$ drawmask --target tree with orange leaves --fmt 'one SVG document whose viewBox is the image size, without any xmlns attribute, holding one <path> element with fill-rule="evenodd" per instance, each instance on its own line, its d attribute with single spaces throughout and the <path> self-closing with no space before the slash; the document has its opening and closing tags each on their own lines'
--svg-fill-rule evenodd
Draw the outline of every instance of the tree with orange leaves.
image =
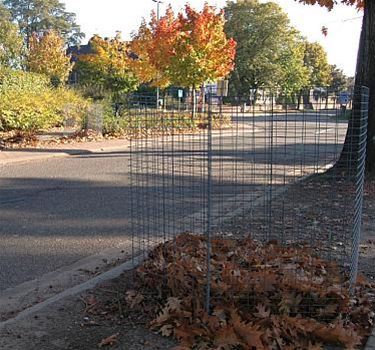
<svg viewBox="0 0 375 350">
<path fill-rule="evenodd" d="M 223 12 L 217 13 L 214 7 L 205 4 L 201 12 L 195 10 L 187 4 L 185 8 L 185 13 L 179 13 L 176 18 L 170 6 L 164 15 L 158 21 L 154 13 L 148 26 L 143 22 L 138 31 L 133 37 L 131 48 L 139 56 L 139 60 L 133 62 L 133 66 L 141 81 L 150 83 L 155 86 L 164 87 L 172 84 L 184 87 L 196 88 L 208 81 L 215 81 L 225 77 L 233 70 L 236 44 L 233 39 L 228 39 L 224 32 L 224 19 Z"/>
<path fill-rule="evenodd" d="M 173 82 L 177 85 L 187 87 L 198 87 L 208 81 L 214 81 L 226 77 L 234 68 L 234 63 L 236 43 L 233 39 L 228 39 L 224 32 L 224 14 L 222 10 L 218 15 L 213 7 L 205 4 L 203 10 L 199 12 L 195 10 L 188 5 L 185 6 L 185 14 L 180 13 L 178 16 L 178 26 L 180 33 L 176 39 L 174 47 L 174 51 L 171 57 L 171 64 L 169 73 L 173 78 Z"/>
<path fill-rule="evenodd" d="M 323 7 L 332 10 L 337 3 L 356 7 L 364 12 L 360 42 L 357 60 L 356 75 L 356 80 L 355 84 L 357 87 L 366 86 L 370 88 L 368 129 L 367 146 L 366 168 L 371 174 L 375 174 L 375 0 L 295 0 L 301 3 L 312 5 L 318 4 Z M 356 114 L 354 112 L 350 121 L 347 136 L 342 155 L 346 154 L 346 148 L 350 147 L 348 141 L 358 127 L 358 122 L 353 118 Z M 342 159 L 344 163 L 347 159 Z M 356 104 L 353 105 L 355 109 Z"/>
<path fill-rule="evenodd" d="M 131 45 L 131 50 L 138 55 L 138 59 L 133 61 L 132 66 L 140 81 L 144 83 L 149 83 L 153 86 L 164 88 L 172 84 L 169 73 L 169 68 L 171 64 L 170 60 L 172 55 L 174 54 L 173 50 L 176 39 L 179 34 L 178 23 L 170 6 L 169 6 L 165 15 L 158 20 L 154 12 L 151 13 L 151 20 L 148 26 L 144 20 L 137 33 L 133 34 Z"/>
</svg>

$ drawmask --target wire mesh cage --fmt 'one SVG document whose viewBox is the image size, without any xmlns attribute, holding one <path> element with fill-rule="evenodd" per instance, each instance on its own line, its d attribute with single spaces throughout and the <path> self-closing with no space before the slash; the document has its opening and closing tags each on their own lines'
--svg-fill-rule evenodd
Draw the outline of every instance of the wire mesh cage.
<svg viewBox="0 0 375 350">
<path fill-rule="evenodd" d="M 235 305 L 243 314 L 247 309 L 253 314 L 286 313 L 290 316 L 305 315 L 328 321 L 337 302 L 337 291 L 347 290 L 357 281 L 367 124 L 368 89 L 362 88 L 348 94 L 320 94 L 314 90 L 293 99 L 268 90 L 257 90 L 245 98 L 216 96 L 215 91 L 207 91 L 197 104 L 192 98 L 164 100 L 162 107 L 146 103 L 141 109 L 139 101 L 145 101 L 145 97 L 135 96 L 130 100 L 127 113 L 132 132 L 130 156 L 130 176 L 132 189 L 132 237 L 134 258 L 141 256 L 145 261 L 138 271 L 150 290 L 159 296 L 181 297 L 178 302 L 193 305 L 195 310 L 205 309 L 208 315 L 226 313 L 225 305 Z M 318 294 L 321 289 L 328 289 L 328 293 Z"/>
</svg>

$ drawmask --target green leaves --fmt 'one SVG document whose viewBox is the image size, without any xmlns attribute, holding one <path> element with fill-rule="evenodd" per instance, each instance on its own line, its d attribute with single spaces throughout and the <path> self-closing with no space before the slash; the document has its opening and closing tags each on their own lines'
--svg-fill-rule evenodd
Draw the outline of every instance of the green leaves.
<svg viewBox="0 0 375 350">
<path fill-rule="evenodd" d="M 53 89 L 47 77 L 39 74 L 8 69 L 0 69 L 0 131 L 18 130 L 29 131 L 33 132 L 42 129 L 46 129 L 64 122 L 64 117 L 74 118 L 78 124 L 85 114 L 88 103 L 75 92 L 65 89 Z M 66 107 L 68 104 L 70 108 L 70 116 L 66 115 Z"/>
<path fill-rule="evenodd" d="M 58 0 L 30 0 L 26 1 L 22 0 L 4 0 L 5 7 L 9 9 L 13 21 L 15 21 L 18 25 L 21 33 L 26 39 L 27 45 L 32 33 L 37 32 L 37 33 L 54 30 L 62 35 L 67 43 L 72 44 L 78 44 L 84 36 L 79 27 L 75 22 L 75 14 L 73 13 L 66 12 L 64 4 Z"/>
<path fill-rule="evenodd" d="M 328 62 L 327 54 L 324 49 L 320 44 L 316 43 L 310 43 L 306 41 L 303 43 L 304 49 L 304 65 L 308 68 L 309 72 L 309 86 L 318 86 L 325 87 L 329 85 L 331 81 L 331 68 Z"/>
<path fill-rule="evenodd" d="M 11 22 L 11 16 L 10 12 L 9 12 L 0 1 L 0 66 L 16 67 L 21 64 L 21 57 L 23 49 L 23 39 L 19 34 L 17 25 Z"/>
<path fill-rule="evenodd" d="M 290 27 L 289 20 L 287 16 L 276 3 L 261 3 L 257 0 L 247 0 L 238 2 L 229 2 L 225 10 L 225 14 L 227 21 L 225 25 L 225 32 L 229 37 L 233 37 L 237 44 L 237 54 L 235 62 L 235 70 L 231 76 L 231 85 L 234 89 L 236 95 L 248 94 L 250 88 L 262 87 L 263 86 L 271 87 L 276 85 L 283 77 L 282 67 L 280 64 L 280 58 L 287 43 L 294 39 L 294 32 Z"/>
<path fill-rule="evenodd" d="M 225 10 L 227 21 L 225 28 L 226 33 L 237 41 L 237 54 L 234 71 L 231 75 L 231 84 L 234 94 L 248 96 L 250 88 L 279 88 L 284 96 L 290 96 L 308 86 L 328 86 L 330 79 L 330 68 L 327 61 L 327 55 L 323 48 L 317 43 L 309 43 L 300 36 L 299 32 L 290 25 L 288 17 L 276 3 L 261 3 L 257 0 L 244 0 L 237 2 L 229 2 Z"/>
</svg>

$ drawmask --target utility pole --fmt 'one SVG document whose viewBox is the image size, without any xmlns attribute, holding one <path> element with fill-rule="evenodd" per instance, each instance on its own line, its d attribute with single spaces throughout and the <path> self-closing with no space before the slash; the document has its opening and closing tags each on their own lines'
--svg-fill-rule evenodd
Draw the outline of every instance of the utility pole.
<svg viewBox="0 0 375 350">
<path fill-rule="evenodd" d="M 159 8 L 160 4 L 164 3 L 163 2 L 159 0 L 151 0 L 157 4 L 157 21 L 159 21 L 160 17 L 160 12 Z M 158 110 L 159 106 L 160 90 L 159 86 L 157 86 L 156 97 L 156 107 Z"/>
</svg>

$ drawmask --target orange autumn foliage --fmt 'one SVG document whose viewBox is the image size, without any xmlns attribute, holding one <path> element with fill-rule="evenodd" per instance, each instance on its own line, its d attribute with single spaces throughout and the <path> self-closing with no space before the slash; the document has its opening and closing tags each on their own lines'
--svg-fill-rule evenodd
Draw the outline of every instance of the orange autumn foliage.
<svg viewBox="0 0 375 350">
<path fill-rule="evenodd" d="M 139 56 L 139 60 L 133 62 L 133 68 L 141 81 L 150 83 L 155 86 L 164 87 L 173 84 L 188 87 L 201 85 L 207 81 L 213 81 L 223 78 L 233 70 L 236 44 L 233 39 L 227 39 L 224 30 L 224 17 L 222 12 L 217 14 L 215 8 L 206 4 L 201 12 L 195 10 L 188 5 L 184 6 L 186 11 L 175 16 L 171 7 L 167 9 L 166 14 L 158 20 L 154 12 L 148 26 L 144 21 L 137 32 L 133 37 L 131 48 Z"/>
<path fill-rule="evenodd" d="M 363 9 L 364 7 L 364 0 L 338 0 L 340 1 L 334 0 L 295 0 L 297 1 L 304 4 L 313 5 L 317 4 L 330 10 L 332 10 L 335 5 L 339 3 L 346 5 L 355 6 L 359 9 Z"/>
</svg>

